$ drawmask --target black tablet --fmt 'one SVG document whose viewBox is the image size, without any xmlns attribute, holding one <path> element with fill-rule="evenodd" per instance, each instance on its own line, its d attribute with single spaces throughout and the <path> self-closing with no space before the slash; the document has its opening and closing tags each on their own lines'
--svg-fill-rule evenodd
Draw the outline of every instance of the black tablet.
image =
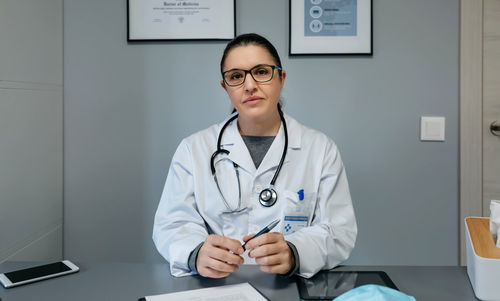
<svg viewBox="0 0 500 301">
<path fill-rule="evenodd" d="M 385 272 L 381 271 L 322 271 L 309 279 L 297 277 L 297 282 L 300 296 L 302 300 L 330 300 L 356 287 L 368 284 L 375 284 L 389 287 L 397 290 L 396 286 Z"/>
</svg>

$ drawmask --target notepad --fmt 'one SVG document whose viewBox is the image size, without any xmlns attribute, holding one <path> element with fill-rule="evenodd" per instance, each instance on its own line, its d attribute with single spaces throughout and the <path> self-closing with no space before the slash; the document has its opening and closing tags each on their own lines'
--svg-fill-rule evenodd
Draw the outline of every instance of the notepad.
<svg viewBox="0 0 500 301">
<path fill-rule="evenodd" d="M 192 290 L 180 292 L 145 297 L 145 301 L 183 301 L 187 300 L 194 301 L 225 301 L 229 300 L 234 301 L 265 301 L 269 300 L 249 283 L 247 282 L 238 284 Z"/>
</svg>

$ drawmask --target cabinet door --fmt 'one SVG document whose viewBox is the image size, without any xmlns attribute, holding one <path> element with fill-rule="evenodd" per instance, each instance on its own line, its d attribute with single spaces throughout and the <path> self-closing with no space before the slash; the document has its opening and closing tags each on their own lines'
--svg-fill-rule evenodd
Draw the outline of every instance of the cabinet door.
<svg viewBox="0 0 500 301">
<path fill-rule="evenodd" d="M 0 5 L 0 63 L 0 262 L 8 260 L 36 261 L 59 260 L 62 256 L 63 199 L 62 190 L 63 157 L 62 134 L 62 99 L 63 95 L 62 80 L 62 7 L 62 0 L 1 0 Z"/>
</svg>

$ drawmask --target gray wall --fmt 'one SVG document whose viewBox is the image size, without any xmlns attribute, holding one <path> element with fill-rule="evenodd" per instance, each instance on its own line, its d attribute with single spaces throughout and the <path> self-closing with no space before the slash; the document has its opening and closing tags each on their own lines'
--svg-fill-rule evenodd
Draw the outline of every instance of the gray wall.
<svg viewBox="0 0 500 301">
<path fill-rule="evenodd" d="M 359 227 L 357 243 L 348 264 L 453 265 L 458 263 L 458 139 L 459 0 L 432 1 L 392 0 L 374 1 L 374 57 L 288 57 L 288 1 L 237 0 L 237 33 L 258 32 L 268 37 L 278 48 L 288 76 L 284 91 L 285 111 L 305 124 L 323 131 L 334 139 L 340 147 L 347 170 Z M 230 109 L 229 100 L 219 85 L 218 64 L 225 42 L 176 42 L 126 43 L 126 0 L 96 1 L 66 0 L 64 8 L 65 150 L 65 257 L 78 260 L 162 261 L 151 241 L 152 222 L 173 152 L 182 138 L 223 119 Z M 419 121 L 421 115 L 446 116 L 446 142 L 419 142 Z"/>
<path fill-rule="evenodd" d="M 63 137 L 62 128 L 63 108 L 62 95 L 63 67 L 62 0 L 0 0 L 0 262 L 8 260 L 57 260 L 62 258 L 63 238 Z"/>
</svg>

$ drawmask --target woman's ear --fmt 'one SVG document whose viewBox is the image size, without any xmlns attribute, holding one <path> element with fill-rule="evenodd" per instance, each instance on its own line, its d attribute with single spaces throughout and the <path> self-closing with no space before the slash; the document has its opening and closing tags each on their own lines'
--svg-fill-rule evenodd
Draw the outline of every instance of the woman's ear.
<svg viewBox="0 0 500 301">
<path fill-rule="evenodd" d="M 227 88 L 223 80 L 221 80 L 220 84 L 223 89 L 227 91 Z"/>
<path fill-rule="evenodd" d="M 281 88 L 283 88 L 285 82 L 286 76 L 286 72 L 284 69 L 281 73 Z"/>
</svg>

